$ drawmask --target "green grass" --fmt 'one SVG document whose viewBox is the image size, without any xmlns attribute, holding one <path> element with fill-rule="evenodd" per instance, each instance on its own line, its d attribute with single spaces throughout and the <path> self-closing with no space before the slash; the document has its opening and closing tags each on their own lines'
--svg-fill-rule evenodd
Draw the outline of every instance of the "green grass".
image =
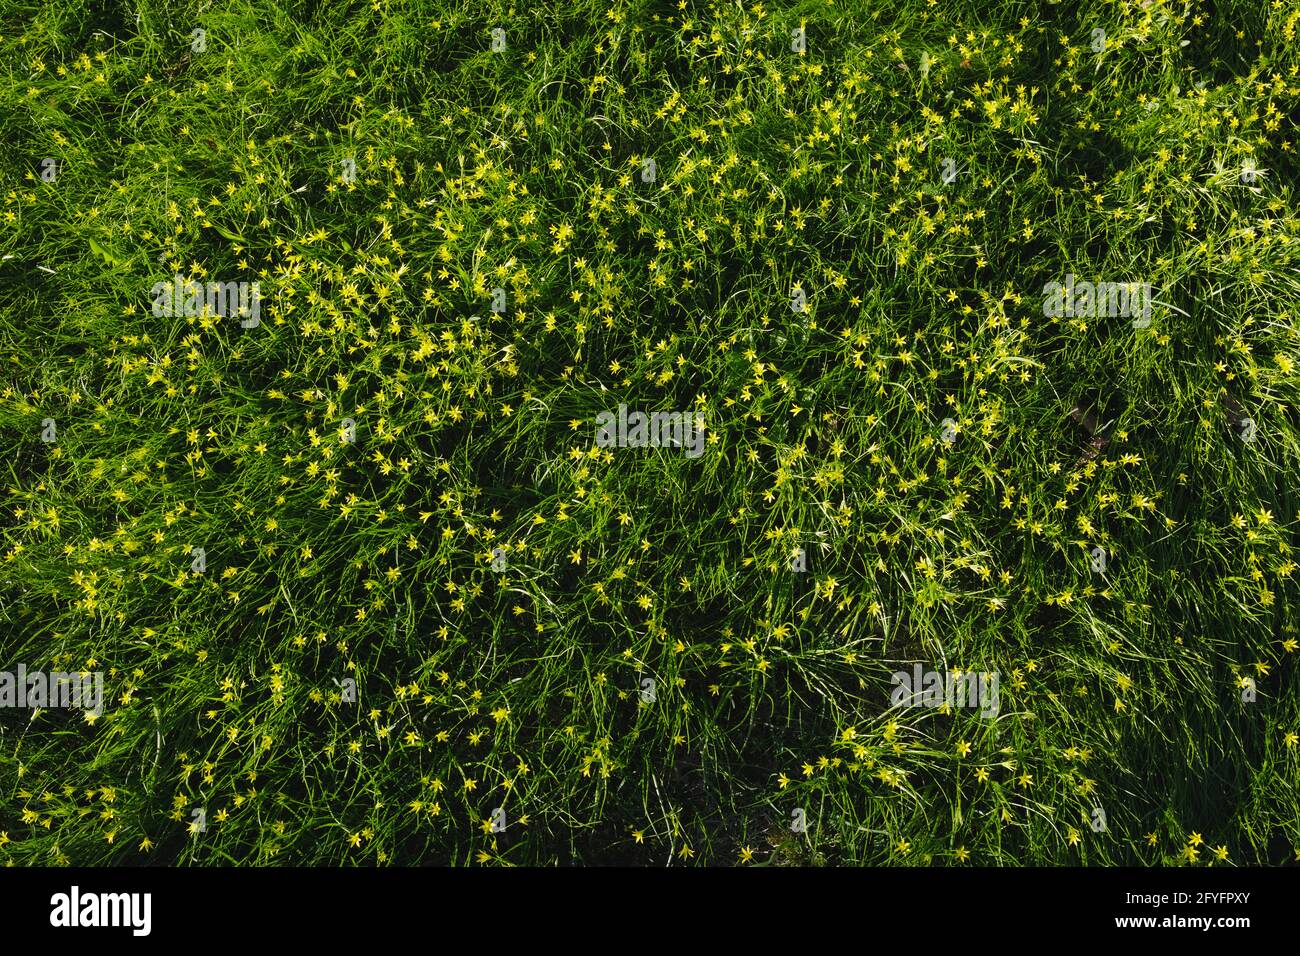
<svg viewBox="0 0 1300 956">
<path fill-rule="evenodd" d="M 0 860 L 12 865 L 119 864 L 1277 864 L 1300 859 L 1297 531 L 1300 527 L 1300 223 L 1296 211 L 1300 4 L 1255 2 L 1047 3 L 903 0 L 778 3 L 228 3 L 71 4 L 0 1 L 0 254 L 1 666 L 104 672 L 103 715 L 0 709 Z M 891 673 L 913 665 L 999 671 L 1000 713 L 890 707 Z M 1046 318 L 1042 286 L 1069 273 L 1088 280 L 1151 282 L 1159 303 L 1146 330 L 1123 318 Z M 621 402 L 646 411 L 698 410 L 708 427 L 705 453 L 596 446 L 595 418 Z M 155 317 L 150 289 L 174 276 L 262 283 L 261 326 L 245 330 L 233 317 Z"/>
</svg>

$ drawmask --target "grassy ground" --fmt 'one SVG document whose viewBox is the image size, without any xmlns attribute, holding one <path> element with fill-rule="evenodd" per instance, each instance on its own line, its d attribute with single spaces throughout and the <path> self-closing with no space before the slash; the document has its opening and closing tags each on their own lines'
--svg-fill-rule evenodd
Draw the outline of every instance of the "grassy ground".
<svg viewBox="0 0 1300 956">
<path fill-rule="evenodd" d="M 103 672 L 104 712 L 0 710 L 0 857 L 6 864 L 1254 864 L 1300 860 L 1297 532 L 1300 528 L 1300 224 L 1296 211 L 1300 4 L 1259 0 L 1050 3 L 900 0 L 740 4 L 643 2 L 47 3 L 0 0 L 0 362 L 0 667 Z M 914 665 L 999 672 L 1000 712 L 891 706 L 891 673 Z M 1156 297 L 1149 329 L 1121 317 L 1045 316 L 1043 285 L 1072 273 L 1081 281 L 1151 282 Z M 618 407 L 702 414 L 705 451 L 596 446 L 596 415 Z M 153 315 L 151 288 L 174 277 L 261 283 L 261 320 Z"/>
</svg>

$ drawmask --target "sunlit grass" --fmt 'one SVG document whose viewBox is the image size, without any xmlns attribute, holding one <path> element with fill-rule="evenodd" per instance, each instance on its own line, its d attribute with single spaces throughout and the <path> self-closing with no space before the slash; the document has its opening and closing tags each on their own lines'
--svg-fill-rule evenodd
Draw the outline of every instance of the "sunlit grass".
<svg viewBox="0 0 1300 956">
<path fill-rule="evenodd" d="M 1295 120 L 1300 86 L 1296 4 L 887 3 L 457 5 L 430 3 L 139 6 L 8 5 L 1 40 L 0 447 L 5 465 L 0 574 L 0 666 L 105 672 L 103 716 L 0 709 L 0 859 L 13 865 L 82 864 L 1252 864 L 1300 859 L 1296 554 L 1300 454 Z M 1000 672 L 1000 713 L 890 707 L 891 673 L 913 665 Z M 155 317 L 149 289 L 174 277 L 261 283 L 260 326 L 223 316 Z M 1153 284 L 1154 321 L 1043 315 L 1043 285 L 1066 278 Z M 705 451 L 596 446 L 596 418 L 618 407 L 702 415 Z"/>
</svg>

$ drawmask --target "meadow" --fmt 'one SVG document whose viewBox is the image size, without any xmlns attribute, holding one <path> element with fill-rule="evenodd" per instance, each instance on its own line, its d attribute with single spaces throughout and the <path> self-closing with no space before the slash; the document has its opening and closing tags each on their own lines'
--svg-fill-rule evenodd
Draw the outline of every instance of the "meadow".
<svg viewBox="0 0 1300 956">
<path fill-rule="evenodd" d="M 38 707 L 0 694 L 0 860 L 6 865 L 1235 866 L 1300 862 L 1300 495 L 1300 220 L 1297 216 L 1298 0 L 800 0 L 784 3 L 593 0 L 530 4 L 428 0 L 0 1 L 0 669 L 102 675 L 101 707 Z M 900 671 L 909 681 L 981 688 L 981 703 L 895 694 Z"/>
</svg>

